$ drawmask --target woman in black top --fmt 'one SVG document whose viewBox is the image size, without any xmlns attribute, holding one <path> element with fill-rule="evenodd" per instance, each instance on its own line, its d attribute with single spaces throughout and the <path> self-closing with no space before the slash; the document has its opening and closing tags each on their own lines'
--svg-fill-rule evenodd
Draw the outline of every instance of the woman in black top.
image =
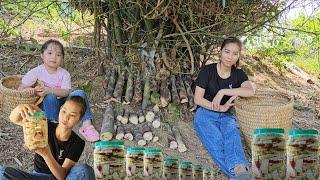
<svg viewBox="0 0 320 180">
<path fill-rule="evenodd" d="M 56 179 L 63 180 L 61 179 L 88 180 L 94 180 L 94 172 L 92 168 L 86 164 L 82 164 L 75 166 L 81 155 L 85 146 L 85 142 L 76 134 L 72 130 L 80 121 L 86 110 L 86 105 L 84 99 L 79 96 L 72 96 L 67 99 L 65 103 L 61 108 L 59 114 L 59 124 L 48 122 L 48 145 L 44 148 L 39 148 L 35 150 L 34 171 L 30 173 L 9 167 L 0 167 L 0 180 L 35 179 Z M 26 121 L 26 115 L 32 115 L 35 111 L 40 110 L 31 105 L 24 104 L 16 107 L 11 113 L 9 118 L 14 124 L 23 125 Z"/>
<path fill-rule="evenodd" d="M 221 51 L 220 62 L 204 66 L 201 70 L 196 81 L 195 98 L 195 102 L 199 107 L 196 112 L 194 124 L 197 135 L 209 152 L 213 159 L 222 171 L 227 174 L 230 179 L 250 179 L 250 175 L 248 172 L 248 163 L 245 156 L 236 119 L 229 111 L 233 105 L 233 101 L 237 96 L 246 97 L 254 96 L 254 88 L 253 83 L 249 81 L 245 72 L 238 68 L 241 48 L 242 45 L 240 40 L 234 37 L 231 37 L 224 40 L 221 47 Z"/>
</svg>

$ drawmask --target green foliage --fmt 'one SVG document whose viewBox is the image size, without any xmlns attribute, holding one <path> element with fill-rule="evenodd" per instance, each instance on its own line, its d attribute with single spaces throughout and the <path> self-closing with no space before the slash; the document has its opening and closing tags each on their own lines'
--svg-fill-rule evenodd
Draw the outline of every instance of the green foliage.
<svg viewBox="0 0 320 180">
<path fill-rule="evenodd" d="M 5 0 L 1 2 L 6 12 L 3 19 L 0 19 L 0 36 L 7 37 L 17 37 L 20 35 L 18 29 L 23 26 L 33 32 L 37 31 L 40 27 L 42 29 L 50 35 L 51 33 L 58 34 L 60 38 L 66 41 L 70 40 L 73 25 L 76 25 L 77 30 L 81 30 L 81 27 L 88 27 L 93 26 L 92 21 L 87 19 L 92 19 L 90 14 L 86 10 L 83 14 L 79 11 L 71 7 L 68 1 L 54 1 L 48 0 L 36 1 L 26 0 L 28 1 L 21 0 L 15 1 Z M 87 16 L 85 21 L 81 18 Z M 48 29 L 44 29 L 44 26 L 48 27 Z"/>
<path fill-rule="evenodd" d="M 311 17 L 307 17 L 302 14 L 296 18 L 291 20 L 287 24 L 283 23 L 276 24 L 278 23 L 269 24 L 257 34 L 248 38 L 248 44 L 245 45 L 251 52 L 268 59 L 271 59 L 273 64 L 275 64 L 279 69 L 283 69 L 283 62 L 290 61 L 294 63 L 309 73 L 320 77 L 320 12 Z"/>
</svg>

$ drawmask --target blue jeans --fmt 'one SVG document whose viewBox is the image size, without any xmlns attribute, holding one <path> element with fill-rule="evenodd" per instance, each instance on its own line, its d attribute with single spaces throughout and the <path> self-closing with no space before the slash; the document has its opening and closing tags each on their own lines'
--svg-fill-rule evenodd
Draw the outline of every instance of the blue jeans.
<svg viewBox="0 0 320 180">
<path fill-rule="evenodd" d="M 235 175 L 233 171 L 234 167 L 242 165 L 248 169 L 248 162 L 247 162 L 242 144 L 240 134 L 235 117 L 230 113 L 223 113 L 211 111 L 201 107 L 196 110 L 194 121 L 194 126 L 197 134 L 199 138 L 204 145 L 215 162 L 220 169 L 231 178 L 234 178 Z"/>
<path fill-rule="evenodd" d="M 64 104 L 67 98 L 67 97 L 62 98 L 58 99 L 57 96 L 52 93 L 46 95 L 43 101 L 40 105 L 39 107 L 45 112 L 45 114 L 48 119 L 49 120 L 53 122 L 58 123 L 60 107 Z M 90 106 L 87 95 L 86 94 L 83 90 L 77 89 L 75 90 L 74 90 L 68 95 L 71 96 L 80 96 L 85 99 L 87 109 L 83 117 L 82 116 L 81 122 L 92 119 L 92 113 L 90 107 Z"/>
<path fill-rule="evenodd" d="M 51 174 L 39 173 L 35 171 L 31 173 L 25 172 L 14 168 L 8 167 L 1 167 L 0 165 L 0 179 L 3 180 L 55 180 L 56 178 Z M 73 166 L 69 172 L 66 177 L 66 180 L 94 180 L 95 178 L 94 172 L 92 167 L 91 167 L 86 164 L 81 164 L 79 165 Z"/>
</svg>

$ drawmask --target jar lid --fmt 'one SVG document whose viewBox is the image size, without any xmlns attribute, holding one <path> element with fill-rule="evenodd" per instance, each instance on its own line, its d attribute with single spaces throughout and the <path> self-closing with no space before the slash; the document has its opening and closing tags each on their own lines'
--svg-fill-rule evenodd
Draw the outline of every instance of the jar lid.
<svg viewBox="0 0 320 180">
<path fill-rule="evenodd" d="M 202 165 L 200 164 L 192 164 L 192 166 L 196 169 L 202 169 Z"/>
<path fill-rule="evenodd" d="M 288 134 L 290 135 L 288 136 L 301 135 L 318 135 L 318 131 L 315 129 L 291 129 L 293 130 L 289 130 Z"/>
<path fill-rule="evenodd" d="M 102 146 L 123 146 L 124 144 L 124 142 L 122 141 L 99 141 L 95 143 L 95 146 L 101 147 Z"/>
<path fill-rule="evenodd" d="M 34 118 L 44 118 L 45 117 L 45 113 L 42 111 L 37 111 L 36 113 L 35 111 L 31 117 Z"/>
<path fill-rule="evenodd" d="M 133 152 L 144 152 L 145 148 L 133 147 L 132 148 L 128 148 L 127 151 L 128 153 Z"/>
<path fill-rule="evenodd" d="M 213 170 L 209 167 L 203 167 L 203 171 L 209 173 L 207 172 L 211 172 Z"/>
<path fill-rule="evenodd" d="M 178 161 L 178 158 L 172 157 L 168 156 L 170 157 L 167 157 L 163 160 L 169 162 L 173 162 Z"/>
<path fill-rule="evenodd" d="M 254 135 L 263 134 L 284 134 L 284 129 L 282 128 L 257 128 L 256 130 L 255 128 L 253 133 Z"/>
<path fill-rule="evenodd" d="M 148 154 L 149 153 L 161 153 L 161 150 L 159 149 L 146 149 L 145 148 L 144 153 Z"/>
<path fill-rule="evenodd" d="M 192 162 L 189 162 L 183 161 L 178 163 L 180 164 L 178 165 L 187 166 L 192 166 Z"/>
</svg>

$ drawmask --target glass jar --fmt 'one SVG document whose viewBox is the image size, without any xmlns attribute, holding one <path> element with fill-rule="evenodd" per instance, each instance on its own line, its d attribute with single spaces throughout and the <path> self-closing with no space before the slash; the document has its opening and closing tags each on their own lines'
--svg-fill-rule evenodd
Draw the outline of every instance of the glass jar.
<svg viewBox="0 0 320 180">
<path fill-rule="evenodd" d="M 202 165 L 200 164 L 192 164 L 193 170 L 193 179 L 197 180 L 198 179 L 203 179 L 203 172 Z"/>
<path fill-rule="evenodd" d="M 287 179 L 319 179 L 319 148 L 318 131 L 311 129 L 304 130 L 289 130 L 289 137 L 287 143 Z"/>
<path fill-rule="evenodd" d="M 94 156 L 94 170 L 96 179 L 124 179 L 125 177 L 125 159 L 124 146 L 124 142 L 120 141 L 100 141 L 95 143 Z"/>
<path fill-rule="evenodd" d="M 203 170 L 203 180 L 209 180 L 214 179 L 213 174 L 213 170 L 212 169 L 208 167 L 204 167 Z"/>
<path fill-rule="evenodd" d="M 43 111 L 39 112 L 35 112 L 32 116 L 27 116 L 27 121 L 23 124 L 24 140 L 25 144 L 29 149 L 33 150 L 39 148 L 43 148 L 47 146 L 48 144 L 48 128 L 47 119 L 46 121 L 45 115 Z"/>
<path fill-rule="evenodd" d="M 252 170 L 254 179 L 284 179 L 286 174 L 285 165 L 285 146 L 284 129 L 278 128 L 260 128 L 254 130 L 252 144 Z"/>
<path fill-rule="evenodd" d="M 163 178 L 168 180 L 177 179 L 179 178 L 179 166 L 178 159 L 176 158 L 170 157 L 166 157 L 163 164 Z"/>
<path fill-rule="evenodd" d="M 126 160 L 126 171 L 127 177 L 131 177 L 134 179 L 143 179 L 144 177 L 144 166 L 143 162 L 144 158 L 144 152 L 145 148 L 129 148 L 127 149 Z"/>
<path fill-rule="evenodd" d="M 192 162 L 180 162 L 179 165 L 179 180 L 192 180 L 193 178 L 193 173 Z"/>
<path fill-rule="evenodd" d="M 162 153 L 160 149 L 146 149 L 144 152 L 144 175 L 150 178 L 151 179 L 162 179 L 163 157 Z"/>
</svg>

